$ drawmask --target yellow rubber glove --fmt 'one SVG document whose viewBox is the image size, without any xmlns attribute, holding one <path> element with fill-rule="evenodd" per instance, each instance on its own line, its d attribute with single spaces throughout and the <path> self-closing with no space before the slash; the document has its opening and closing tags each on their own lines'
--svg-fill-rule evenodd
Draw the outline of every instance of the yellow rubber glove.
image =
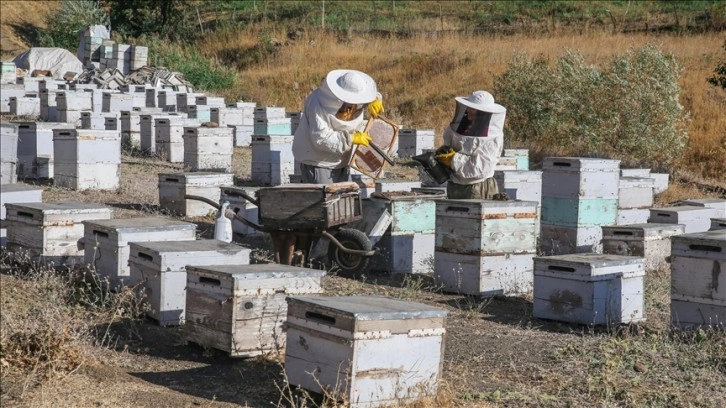
<svg viewBox="0 0 726 408">
<path fill-rule="evenodd" d="M 366 133 L 365 132 L 355 131 L 352 135 L 352 143 L 356 145 L 362 145 L 368 147 L 371 140 L 372 140 L 370 136 Z"/>
<path fill-rule="evenodd" d="M 380 98 L 376 98 L 374 101 L 368 104 L 368 111 L 371 117 L 376 118 L 377 118 L 379 114 L 384 112 L 384 108 L 382 102 Z"/>
<path fill-rule="evenodd" d="M 451 168 L 452 160 L 456 153 L 455 151 L 451 150 L 451 151 L 435 155 L 435 159 L 446 167 Z"/>
</svg>

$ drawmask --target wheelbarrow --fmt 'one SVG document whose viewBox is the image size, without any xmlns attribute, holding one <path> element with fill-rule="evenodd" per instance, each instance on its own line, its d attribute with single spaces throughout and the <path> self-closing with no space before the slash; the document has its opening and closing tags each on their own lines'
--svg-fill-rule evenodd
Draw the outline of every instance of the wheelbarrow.
<svg viewBox="0 0 726 408">
<path fill-rule="evenodd" d="M 259 225 L 228 209 L 225 216 L 235 219 L 256 230 L 270 234 L 273 246 L 275 262 L 288 265 L 305 266 L 309 260 L 313 244 L 323 237 L 329 241 L 327 256 L 330 266 L 335 263 L 340 269 L 341 276 L 355 277 L 365 272 L 374 253 L 373 244 L 364 232 L 344 226 L 362 218 L 362 204 L 358 184 L 351 182 L 344 182 L 324 185 L 308 184 L 291 184 L 258 189 L 254 198 L 243 192 L 238 195 L 258 207 Z M 185 199 L 200 200 L 220 210 L 220 204 L 205 197 L 186 195 Z"/>
</svg>

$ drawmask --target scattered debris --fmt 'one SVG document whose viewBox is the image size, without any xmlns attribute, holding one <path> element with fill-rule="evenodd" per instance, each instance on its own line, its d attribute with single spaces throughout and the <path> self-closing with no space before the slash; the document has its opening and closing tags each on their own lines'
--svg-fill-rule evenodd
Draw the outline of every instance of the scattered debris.
<svg viewBox="0 0 726 408">
<path fill-rule="evenodd" d="M 153 67 L 145 66 L 126 75 L 116 68 L 109 68 L 101 71 L 96 69 L 88 69 L 76 77 L 75 83 L 96 83 L 100 89 L 116 89 L 124 85 L 130 84 L 139 85 L 148 85 L 158 88 L 168 88 L 178 92 L 194 92 L 194 88 L 193 84 L 185 80 L 182 73 L 177 72 L 173 72 L 164 67 Z"/>
</svg>

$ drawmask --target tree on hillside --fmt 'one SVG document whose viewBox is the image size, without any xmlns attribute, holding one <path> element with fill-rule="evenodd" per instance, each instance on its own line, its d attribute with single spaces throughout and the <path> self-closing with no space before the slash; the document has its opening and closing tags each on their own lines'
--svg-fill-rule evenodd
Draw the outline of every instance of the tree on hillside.
<svg viewBox="0 0 726 408">
<path fill-rule="evenodd" d="M 60 8 L 56 11 L 48 13 L 46 17 L 46 24 L 48 28 L 44 30 L 39 30 L 38 36 L 37 45 L 44 47 L 59 47 L 74 51 L 77 49 L 79 41 L 78 32 L 91 25 L 104 25 L 108 24 L 108 16 L 99 6 L 97 2 L 88 0 L 65 0 L 60 3 Z"/>
<path fill-rule="evenodd" d="M 194 31 L 194 25 L 190 11 L 193 6 L 193 2 L 182 0 L 102 0 L 102 6 L 108 10 L 112 30 L 125 37 L 138 37 L 142 35 L 154 34 L 176 40 L 182 40 L 190 38 Z"/>
</svg>

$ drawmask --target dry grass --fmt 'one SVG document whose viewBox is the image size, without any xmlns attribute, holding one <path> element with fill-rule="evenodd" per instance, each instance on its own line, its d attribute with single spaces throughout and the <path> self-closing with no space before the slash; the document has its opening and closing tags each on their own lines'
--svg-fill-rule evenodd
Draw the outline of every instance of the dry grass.
<svg viewBox="0 0 726 408">
<path fill-rule="evenodd" d="M 476 89 L 492 89 L 494 77 L 505 71 L 513 56 L 519 52 L 555 59 L 567 48 L 578 51 L 591 65 L 604 65 L 618 54 L 652 43 L 676 57 L 683 68 L 681 79 L 681 102 L 691 118 L 689 129 L 690 140 L 678 169 L 710 179 L 722 179 L 726 159 L 726 93 L 709 85 L 706 81 L 723 55 L 723 36 L 717 33 L 690 36 L 634 34 L 617 34 L 595 31 L 579 34 L 544 35 L 535 37 L 525 35 L 499 36 L 463 36 L 458 34 L 422 35 L 404 39 L 347 34 L 343 35 L 310 31 L 300 40 L 283 42 L 286 32 L 248 29 L 243 31 L 225 31 L 210 34 L 199 42 L 199 48 L 211 56 L 218 56 L 229 50 L 238 50 L 240 56 L 257 45 L 261 38 L 275 38 L 283 44 L 259 63 L 246 66 L 239 73 L 241 79 L 239 87 L 225 93 L 229 98 L 242 97 L 266 105 L 284 106 L 291 111 L 300 110 L 308 93 L 317 86 L 329 70 L 340 68 L 354 68 L 370 73 L 376 80 L 383 94 L 388 116 L 406 127 L 434 128 L 439 142 L 443 130 L 453 116 L 454 96 L 467 94 Z M 511 146 L 538 150 L 539 146 Z"/>
</svg>

